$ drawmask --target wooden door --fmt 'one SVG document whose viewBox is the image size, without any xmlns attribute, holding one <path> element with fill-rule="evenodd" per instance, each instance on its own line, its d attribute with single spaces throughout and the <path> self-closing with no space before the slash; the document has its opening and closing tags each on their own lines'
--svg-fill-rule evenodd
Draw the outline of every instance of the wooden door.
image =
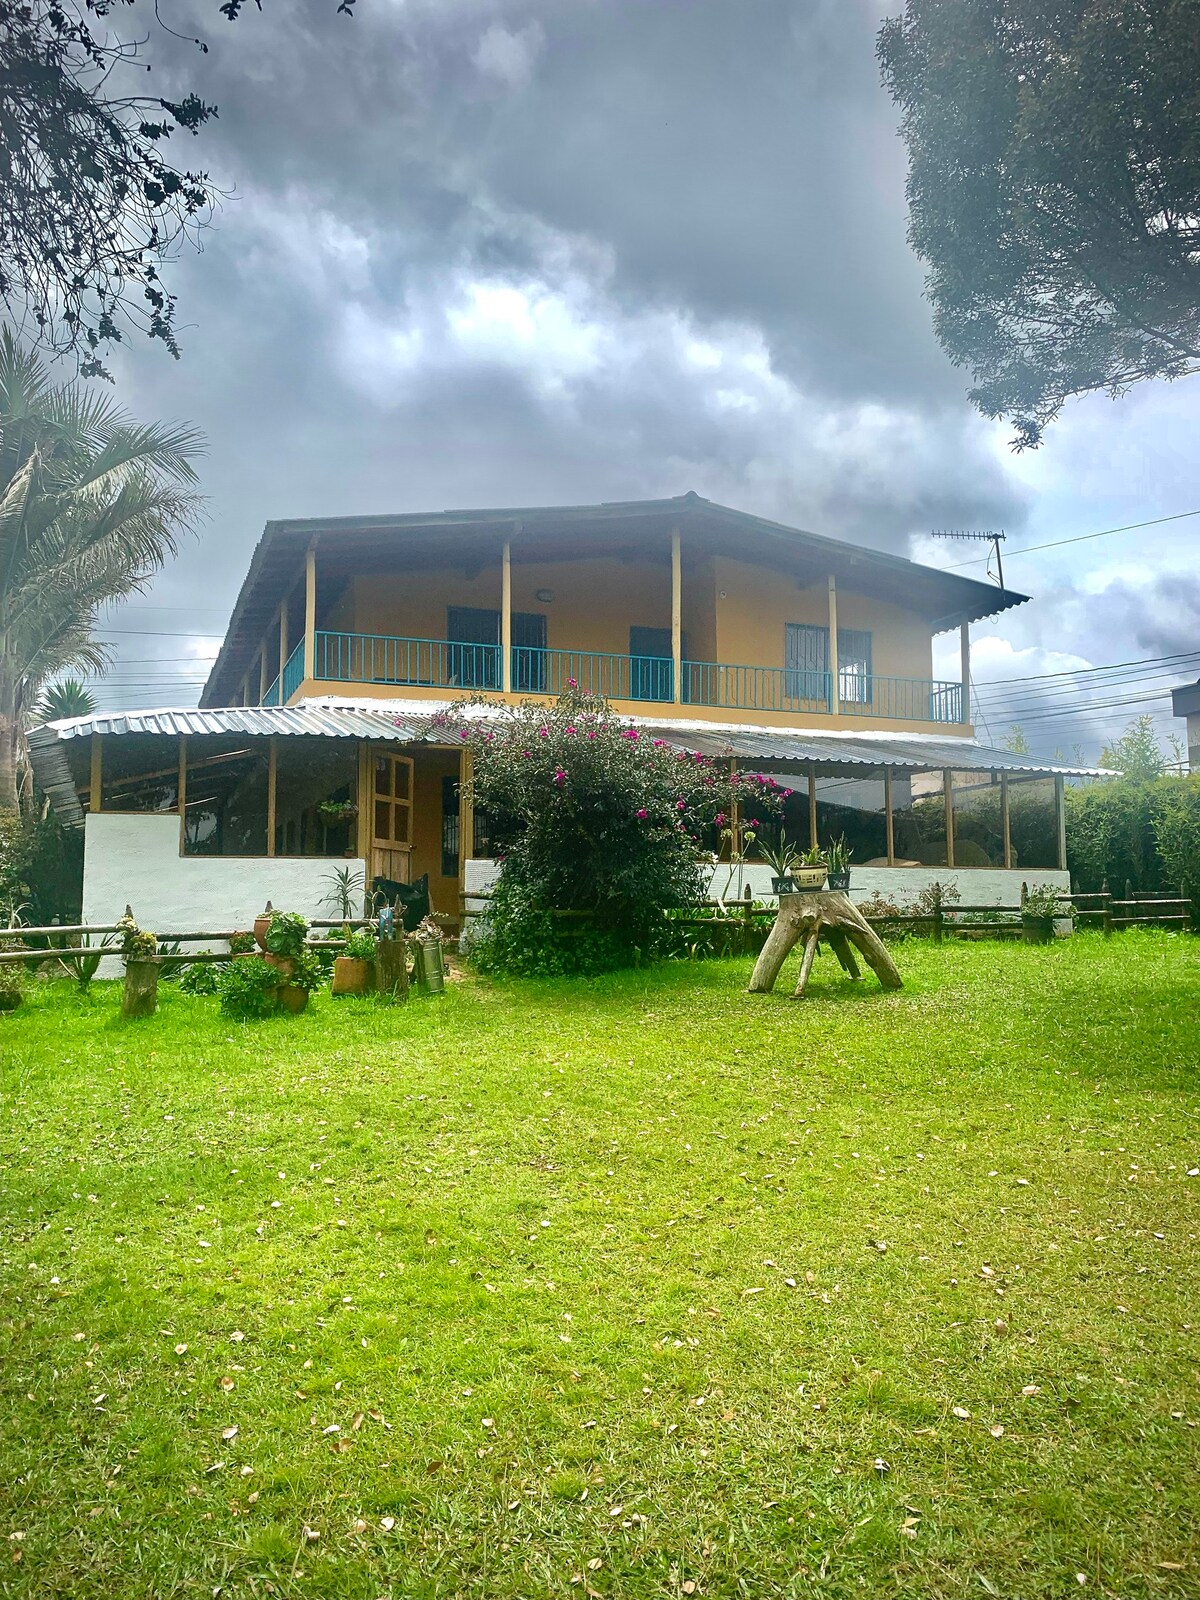
<svg viewBox="0 0 1200 1600">
<path fill-rule="evenodd" d="M 399 882 L 409 882 L 412 844 L 413 760 L 409 757 L 376 751 L 372 761 L 371 840 L 371 877 L 380 876 Z"/>
</svg>

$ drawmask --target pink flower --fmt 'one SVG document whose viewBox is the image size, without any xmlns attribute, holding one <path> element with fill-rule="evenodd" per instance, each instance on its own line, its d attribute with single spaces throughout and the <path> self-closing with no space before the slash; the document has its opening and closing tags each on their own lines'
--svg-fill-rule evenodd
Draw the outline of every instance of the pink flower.
<svg viewBox="0 0 1200 1600">
<path fill-rule="evenodd" d="M 686 803 L 682 798 L 676 801 L 676 810 L 682 811 L 686 809 Z"/>
<path fill-rule="evenodd" d="M 465 741 L 468 737 L 468 732 L 466 729 L 462 729 L 459 734 L 460 740 Z"/>
<path fill-rule="evenodd" d="M 758 829 L 761 825 L 759 819 L 751 819 L 750 823 L 750 827 L 754 829 Z"/>
<path fill-rule="evenodd" d="M 495 733 L 492 731 L 488 731 L 486 735 L 486 742 L 493 742 L 495 738 Z"/>
<path fill-rule="evenodd" d="M 567 688 L 574 689 L 578 687 L 578 681 L 572 677 L 567 679 Z"/>
<path fill-rule="evenodd" d="M 597 734 L 594 729 L 589 729 L 587 735 L 588 739 L 592 740 L 596 740 Z"/>
<path fill-rule="evenodd" d="M 631 741 L 635 741 L 639 739 L 639 733 L 637 729 L 630 728 L 623 731 L 623 737 Z"/>
<path fill-rule="evenodd" d="M 566 780 L 566 772 L 560 767 L 555 770 L 553 781 L 556 786 L 560 786 L 564 784 Z"/>
<path fill-rule="evenodd" d="M 568 726 L 565 730 L 566 735 L 570 735 L 572 736 L 576 734 L 576 728 L 573 726 Z"/>
<path fill-rule="evenodd" d="M 791 788 L 783 790 L 783 798 L 790 798 L 794 792 Z"/>
<path fill-rule="evenodd" d="M 719 812 L 714 819 L 716 826 L 723 826 L 727 820 L 725 812 Z"/>
<path fill-rule="evenodd" d="M 539 737 L 545 738 L 549 738 L 549 729 L 543 725 L 538 730 Z"/>
<path fill-rule="evenodd" d="M 666 741 L 660 738 L 655 738 L 652 742 L 654 748 L 664 748 L 666 744 Z"/>
<path fill-rule="evenodd" d="M 636 813 L 637 818 L 640 820 L 646 820 L 648 816 L 648 811 L 644 808 L 639 808 Z"/>
</svg>

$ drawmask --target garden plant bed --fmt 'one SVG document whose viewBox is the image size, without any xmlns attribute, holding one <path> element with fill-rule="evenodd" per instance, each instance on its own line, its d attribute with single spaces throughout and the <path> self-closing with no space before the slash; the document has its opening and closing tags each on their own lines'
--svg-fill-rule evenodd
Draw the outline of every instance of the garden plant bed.
<svg viewBox="0 0 1200 1600">
<path fill-rule="evenodd" d="M 156 1016 L 122 1024 L 117 985 L 33 984 L 23 1009 L 1 1019 L 4 1197 L 1 1595 L 15 1599 L 175 1596 L 363 1600 L 386 1597 L 705 1596 L 1195 1596 L 1200 1575 L 1195 1485 L 1200 1467 L 1200 1259 L 1195 1240 L 1200 1184 L 1200 968 L 1191 936 L 1135 931 L 1116 941 L 1089 933 L 1049 946 L 906 943 L 902 992 L 847 985 L 817 964 L 800 1034 L 788 994 L 746 995 L 752 960 L 677 964 L 590 981 L 464 982 L 401 1009 L 314 996 L 308 1013 L 243 1026 L 163 983 Z"/>
</svg>

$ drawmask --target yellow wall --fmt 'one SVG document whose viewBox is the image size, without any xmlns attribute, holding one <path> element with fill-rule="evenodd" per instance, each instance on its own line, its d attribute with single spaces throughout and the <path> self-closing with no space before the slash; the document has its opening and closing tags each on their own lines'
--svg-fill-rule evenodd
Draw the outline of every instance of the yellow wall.
<svg viewBox="0 0 1200 1600">
<path fill-rule="evenodd" d="M 725 558 L 716 558 L 716 659 L 726 664 L 784 667 L 786 623 L 828 626 L 828 590 L 824 581 L 802 588 L 795 581 L 769 569 Z M 861 629 L 872 633 L 872 668 L 874 675 L 929 679 L 932 671 L 932 648 L 929 622 L 899 606 L 838 587 L 837 596 L 838 628 Z"/>
</svg>

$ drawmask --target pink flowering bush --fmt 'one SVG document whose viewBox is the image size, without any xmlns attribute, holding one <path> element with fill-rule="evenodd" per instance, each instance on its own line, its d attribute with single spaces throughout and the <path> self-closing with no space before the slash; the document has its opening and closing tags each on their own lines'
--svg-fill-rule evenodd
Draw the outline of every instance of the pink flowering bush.
<svg viewBox="0 0 1200 1600">
<path fill-rule="evenodd" d="M 468 743 L 473 753 L 473 804 L 487 813 L 502 867 L 476 955 L 481 965 L 507 971 L 593 971 L 650 958 L 661 946 L 666 909 L 696 904 L 705 891 L 704 866 L 720 824 L 740 802 L 746 815 L 751 795 L 755 814 L 777 815 L 780 802 L 757 781 L 729 771 L 729 761 L 682 751 L 613 715 L 604 700 L 569 688 L 554 706 L 497 706 L 446 714 L 443 720 L 455 742 Z"/>
</svg>

